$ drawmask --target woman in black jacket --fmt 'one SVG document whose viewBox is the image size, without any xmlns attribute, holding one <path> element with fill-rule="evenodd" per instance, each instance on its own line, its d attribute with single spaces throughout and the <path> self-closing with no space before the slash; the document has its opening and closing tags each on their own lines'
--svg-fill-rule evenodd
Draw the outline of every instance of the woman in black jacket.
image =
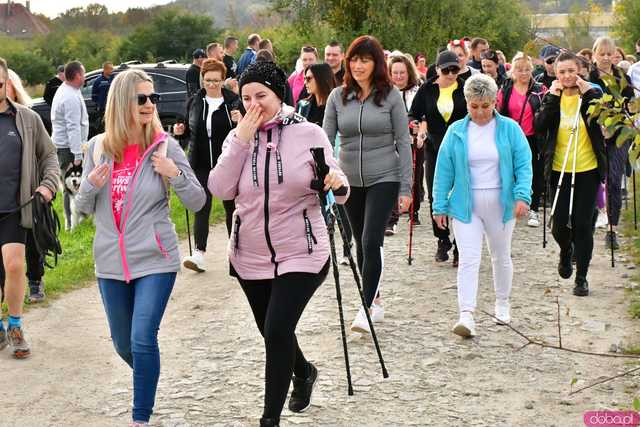
<svg viewBox="0 0 640 427">
<path fill-rule="evenodd" d="M 188 140 L 188 160 L 198 179 L 205 190 L 207 196 L 207 200 L 203 208 L 195 214 L 194 229 L 195 250 L 193 254 L 184 258 L 183 263 L 184 267 L 200 272 L 205 271 L 204 260 L 209 230 L 209 220 L 212 204 L 212 196 L 207 187 L 207 182 L 210 171 L 214 168 L 221 153 L 223 143 L 227 135 L 241 117 L 239 96 L 233 92 L 223 87 L 226 76 L 226 68 L 223 63 L 214 59 L 208 59 L 202 64 L 201 72 L 204 88 L 197 92 L 187 103 L 187 115 L 188 119 L 186 125 L 178 124 L 175 128 L 174 133 L 183 140 Z M 224 200 L 223 205 L 225 210 L 227 231 L 230 236 L 232 217 L 235 207 L 233 200 Z"/>
<path fill-rule="evenodd" d="M 421 86 L 414 98 L 409 112 L 410 120 L 417 120 L 421 122 L 418 138 L 424 141 L 428 195 L 432 215 L 433 194 L 433 183 L 438 150 L 449 125 L 467 115 L 467 104 L 463 93 L 464 81 L 458 76 L 460 69 L 457 55 L 449 50 L 439 53 L 436 64 L 438 79 L 428 81 Z M 438 238 L 438 247 L 435 257 L 436 262 L 443 262 L 449 259 L 448 251 L 454 246 L 449 237 L 450 233 L 449 228 L 440 229 L 432 219 L 433 234 Z M 454 248 L 454 266 L 457 266 L 458 258 L 457 248 Z"/>
<path fill-rule="evenodd" d="M 538 227 L 540 223 L 538 212 L 541 197 L 544 186 L 544 163 L 541 148 L 541 141 L 534 128 L 534 118 L 541 105 L 543 95 L 546 90 L 541 83 L 536 83 L 533 78 L 533 65 L 530 57 L 519 51 L 512 60 L 511 78 L 506 80 L 498 94 L 496 107 L 499 113 L 518 122 L 528 140 L 532 155 L 532 168 L 533 172 L 532 191 L 532 200 L 527 224 L 532 227 Z"/>
<path fill-rule="evenodd" d="M 578 57 L 568 51 L 559 55 L 554 66 L 557 78 L 552 84 L 535 119 L 536 132 L 547 134 L 544 156 L 545 178 L 549 181 L 553 194 L 557 191 L 558 184 L 563 168 L 564 172 L 552 221 L 552 234 L 560 248 L 558 272 L 562 278 L 569 279 L 573 273 L 572 256 L 576 252 L 576 274 L 573 292 L 575 296 L 587 296 L 589 292 L 588 283 L 586 278 L 593 249 L 593 218 L 596 206 L 596 197 L 599 184 L 603 181 L 606 175 L 606 158 L 602 131 L 596 120 L 589 120 L 588 111 L 589 105 L 593 100 L 602 96 L 602 92 L 578 76 L 580 66 Z M 578 105 L 580 105 L 578 127 L 574 130 Z M 575 132 L 577 139 L 570 147 L 571 135 Z M 575 173 L 575 190 L 571 190 L 573 173 Z M 571 215 L 569 217 L 569 203 L 573 203 Z"/>
<path fill-rule="evenodd" d="M 605 142 L 608 165 L 608 174 L 606 180 L 607 210 L 608 220 L 613 230 L 606 233 L 605 242 L 607 248 L 619 249 L 616 232 L 622 206 L 622 196 L 621 191 L 622 179 L 628 160 L 628 144 L 618 147 L 615 142 L 620 132 L 616 132 L 615 134 L 607 137 Z M 602 77 L 606 75 L 613 76 L 618 82 L 625 77 L 628 85 L 621 91 L 623 96 L 629 99 L 633 98 L 634 94 L 629 77 L 612 63 L 612 59 L 616 52 L 616 46 L 612 39 L 605 37 L 600 37 L 594 42 L 593 50 L 595 65 L 589 75 L 589 80 L 593 83 L 598 84 L 607 94 L 611 93 L 606 82 Z"/>
</svg>

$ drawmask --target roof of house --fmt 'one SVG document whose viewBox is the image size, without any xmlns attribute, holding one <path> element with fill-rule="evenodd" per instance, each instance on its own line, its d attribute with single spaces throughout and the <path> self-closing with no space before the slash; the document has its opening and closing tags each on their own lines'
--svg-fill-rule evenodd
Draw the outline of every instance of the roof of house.
<svg viewBox="0 0 640 427">
<path fill-rule="evenodd" d="M 32 37 L 36 35 L 49 33 L 50 31 L 48 27 L 28 10 L 24 5 L 11 1 L 7 3 L 0 3 L 0 32 L 11 37 Z"/>
</svg>

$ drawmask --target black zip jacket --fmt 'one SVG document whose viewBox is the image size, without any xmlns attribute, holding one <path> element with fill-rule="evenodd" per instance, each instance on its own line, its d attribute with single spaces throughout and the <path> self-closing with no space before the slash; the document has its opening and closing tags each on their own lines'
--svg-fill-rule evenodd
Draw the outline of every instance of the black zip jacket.
<svg viewBox="0 0 640 427">
<path fill-rule="evenodd" d="M 549 92 L 543 98 L 541 107 L 535 117 L 534 125 L 537 133 L 546 135 L 546 139 L 543 150 L 544 154 L 544 165 L 545 179 L 548 181 L 551 175 L 557 140 L 557 135 L 560 122 L 560 103 L 561 97 L 554 95 Z M 598 163 L 597 167 L 600 179 L 603 183 L 606 176 L 606 155 L 604 143 L 604 138 L 600 126 L 595 119 L 590 122 L 587 111 L 592 101 L 601 97 L 603 93 L 597 89 L 593 88 L 584 94 L 580 110 L 584 122 Z"/>
<path fill-rule="evenodd" d="M 222 150 L 222 145 L 230 130 L 237 125 L 231 121 L 231 110 L 240 109 L 240 97 L 233 92 L 223 87 L 222 92 L 224 101 L 217 110 L 213 112 L 211 120 L 211 142 L 207 133 L 206 123 L 209 105 L 206 101 L 206 90 L 202 89 L 189 99 L 187 106 L 187 120 L 185 124 L 185 132 L 181 139 L 188 140 L 188 160 L 193 170 L 209 170 L 213 169 Z"/>
<path fill-rule="evenodd" d="M 426 121 L 428 129 L 426 147 L 437 152 L 449 125 L 463 118 L 467 115 L 467 110 L 466 101 L 463 92 L 464 80 L 459 77 L 457 78 L 458 87 L 454 90 L 453 95 L 454 108 L 451 117 L 447 123 L 438 110 L 437 103 L 440 91 L 439 86 L 435 81 L 428 81 L 421 86 L 413 100 L 409 115 L 410 120 Z"/>
</svg>

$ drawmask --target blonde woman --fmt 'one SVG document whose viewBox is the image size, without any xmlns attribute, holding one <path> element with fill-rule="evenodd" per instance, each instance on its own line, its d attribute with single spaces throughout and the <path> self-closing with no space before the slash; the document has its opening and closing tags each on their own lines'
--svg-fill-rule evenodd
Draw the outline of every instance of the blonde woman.
<svg viewBox="0 0 640 427">
<path fill-rule="evenodd" d="M 7 86 L 7 97 L 17 103 L 24 106 L 29 108 L 32 106 L 33 102 L 32 98 L 29 95 L 24 88 L 21 80 L 17 73 L 16 73 L 11 69 L 8 70 L 9 78 Z"/>
<path fill-rule="evenodd" d="M 605 245 L 607 249 L 619 249 L 616 231 L 620 216 L 622 205 L 622 178 L 628 158 L 628 145 L 619 148 L 616 143 L 619 131 L 612 135 L 605 135 L 606 158 L 608 163 L 606 180 L 607 210 L 608 220 L 611 227 L 605 237 Z M 614 41 L 608 37 L 600 37 L 594 42 L 593 49 L 595 65 L 589 75 L 589 81 L 600 86 L 606 94 L 612 94 L 606 82 L 602 77 L 606 75 L 612 75 L 618 82 L 622 79 L 627 79 L 627 85 L 621 92 L 622 96 L 631 99 L 635 94 L 631 87 L 629 77 L 615 65 L 616 61 L 617 49 Z"/>
<path fill-rule="evenodd" d="M 169 215 L 168 186 L 172 187 L 183 204 L 192 211 L 199 211 L 205 203 L 205 194 L 178 143 L 164 132 L 155 105 L 159 100 L 150 77 L 141 70 L 130 70 L 119 74 L 113 81 L 107 100 L 105 116 L 105 133 L 96 136 L 89 143 L 88 153 L 84 161 L 84 174 L 76 204 L 81 211 L 95 214 L 96 231 L 94 241 L 95 270 L 115 349 L 120 356 L 133 370 L 133 426 L 147 425 L 153 409 L 160 368 L 160 357 L 157 340 L 157 333 L 180 266 L 177 236 Z"/>
<path fill-rule="evenodd" d="M 528 226 L 533 227 L 541 226 L 538 211 L 541 197 L 544 186 L 544 162 L 541 149 L 542 145 L 541 139 L 536 135 L 534 124 L 534 118 L 541 105 L 544 88 L 542 84 L 534 81 L 533 76 L 533 64 L 531 58 L 519 51 L 512 60 L 511 76 L 498 92 L 497 101 L 497 109 L 502 115 L 517 121 L 527 138 L 532 154 L 532 168 L 533 172 L 532 197 L 528 219 Z"/>
</svg>

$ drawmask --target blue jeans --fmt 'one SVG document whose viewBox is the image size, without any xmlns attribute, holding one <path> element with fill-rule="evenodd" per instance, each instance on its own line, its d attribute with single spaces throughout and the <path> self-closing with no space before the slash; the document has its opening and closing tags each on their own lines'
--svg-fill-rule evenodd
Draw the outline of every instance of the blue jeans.
<svg viewBox="0 0 640 427">
<path fill-rule="evenodd" d="M 117 353 L 133 370 L 133 421 L 149 421 L 153 409 L 160 369 L 160 356 L 157 337 L 159 327 L 176 278 L 176 273 L 159 273 L 132 280 L 129 284 L 123 281 L 107 279 L 97 279 L 106 313 L 113 343 Z"/>
</svg>

